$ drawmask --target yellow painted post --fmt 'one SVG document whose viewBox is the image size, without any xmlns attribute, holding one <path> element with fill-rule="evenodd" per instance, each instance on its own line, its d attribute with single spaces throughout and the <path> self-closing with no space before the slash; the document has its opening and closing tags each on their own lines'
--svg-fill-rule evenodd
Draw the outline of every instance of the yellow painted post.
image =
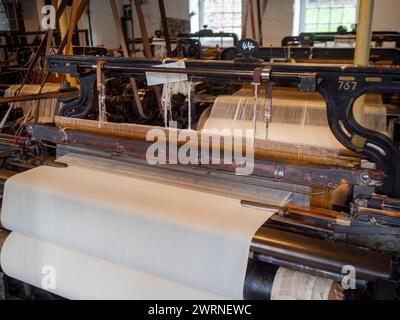
<svg viewBox="0 0 400 320">
<path fill-rule="evenodd" d="M 356 46 L 355 51 L 354 64 L 360 66 L 365 66 L 369 65 L 370 59 L 371 38 L 372 34 L 372 28 L 374 5 L 374 0 L 360 0 L 360 4 L 356 40 Z M 364 96 L 357 100 L 354 106 L 353 110 L 355 118 L 362 125 L 364 121 L 364 116 L 365 96 Z"/>
<path fill-rule="evenodd" d="M 68 16 L 67 9 L 65 9 L 60 18 L 59 23 L 59 27 L 61 35 L 61 39 L 65 37 L 68 31 L 69 25 L 68 20 Z M 64 49 L 63 53 L 66 54 L 70 54 L 66 52 L 66 49 Z"/>
<path fill-rule="evenodd" d="M 60 18 L 59 23 L 59 27 L 61 35 L 61 39 L 63 39 L 67 34 L 69 29 L 69 25 L 67 8 L 66 7 Z M 71 77 L 70 75 L 66 75 L 66 79 L 70 84 L 73 88 L 77 86 L 77 82 L 75 78 Z M 64 50 L 62 54 L 69 55 L 73 55 L 73 49 L 72 45 L 67 45 Z"/>
</svg>

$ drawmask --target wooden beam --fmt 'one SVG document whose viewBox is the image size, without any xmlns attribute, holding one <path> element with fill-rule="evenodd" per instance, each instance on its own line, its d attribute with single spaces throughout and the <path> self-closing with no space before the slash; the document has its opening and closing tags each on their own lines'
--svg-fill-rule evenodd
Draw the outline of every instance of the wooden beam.
<svg viewBox="0 0 400 320">
<path fill-rule="evenodd" d="M 250 2 L 246 1 L 246 5 L 244 19 L 242 23 L 242 32 L 241 39 L 242 39 L 246 38 L 247 34 L 247 27 L 249 12 L 249 3 Z"/>
<path fill-rule="evenodd" d="M 158 0 L 160 10 L 161 18 L 163 29 L 166 45 L 167 53 L 167 57 L 171 57 L 172 53 L 171 44 L 169 33 L 167 20 L 164 2 L 164 0 Z"/>
<path fill-rule="evenodd" d="M 254 12 L 253 1 L 251 0 L 249 0 L 249 8 L 250 12 L 249 17 L 250 15 L 251 33 L 252 31 L 251 38 L 255 40 L 256 40 L 256 36 L 255 21 Z"/>
<path fill-rule="evenodd" d="M 37 62 L 40 56 L 44 51 L 48 42 L 48 40 L 49 36 L 53 33 L 51 29 L 49 29 L 44 36 L 35 54 L 31 60 L 27 71 L 19 89 L 23 89 L 22 88 L 27 81 L 29 77 L 29 76 Z M 56 22 L 58 22 L 60 18 L 66 7 L 68 0 L 62 0 L 56 11 Z"/>
<path fill-rule="evenodd" d="M 109 0 L 110 3 L 114 19 L 115 24 L 119 38 L 123 54 L 124 57 L 128 57 L 130 56 L 125 37 L 123 31 L 121 21 L 117 7 L 115 0 Z"/>
<path fill-rule="evenodd" d="M 76 25 L 79 20 L 80 16 L 79 19 L 77 16 L 78 14 L 79 0 L 72 0 L 72 5 L 70 18 L 70 22 L 68 32 L 67 41 L 65 51 L 66 54 L 69 54 L 71 52 L 72 48 L 73 33 Z"/>
<path fill-rule="evenodd" d="M 75 23 L 74 28 L 75 28 L 78 21 L 79 21 L 83 14 L 88 4 L 89 0 L 81 0 L 81 1 L 77 10 Z M 57 54 L 62 54 L 67 44 L 68 39 L 68 35 L 65 37 L 63 37 L 62 41 L 57 51 Z"/>
<path fill-rule="evenodd" d="M 31 101 L 47 99 L 57 99 L 61 98 L 66 99 L 71 99 L 76 98 L 80 95 L 78 91 L 73 91 L 66 93 L 61 93 L 58 91 L 52 91 L 50 92 L 40 93 L 34 94 L 24 95 L 5 97 L 0 97 L 0 104 L 7 103 L 23 102 L 27 101 Z"/>
<path fill-rule="evenodd" d="M 141 5 L 141 0 L 134 0 L 136 10 L 139 22 L 140 29 L 141 31 L 142 41 L 144 49 L 144 53 L 146 58 L 151 58 L 153 57 L 152 52 L 150 46 L 147 30 L 145 21 L 144 16 Z"/>
<path fill-rule="evenodd" d="M 121 21 L 115 0 L 110 0 L 110 4 L 112 9 L 113 14 L 115 23 L 119 37 L 122 50 L 124 58 L 125 57 L 129 57 L 129 51 L 126 42 L 126 40 L 123 33 Z M 135 102 L 139 113 L 144 119 L 148 119 L 148 118 L 144 111 L 139 95 L 137 86 L 136 81 L 133 77 L 130 80 L 132 88 L 134 95 Z"/>
<path fill-rule="evenodd" d="M 258 30 L 258 34 L 257 41 L 259 42 L 260 46 L 263 46 L 262 23 L 261 6 L 261 0 L 256 0 L 257 14 Z"/>
</svg>

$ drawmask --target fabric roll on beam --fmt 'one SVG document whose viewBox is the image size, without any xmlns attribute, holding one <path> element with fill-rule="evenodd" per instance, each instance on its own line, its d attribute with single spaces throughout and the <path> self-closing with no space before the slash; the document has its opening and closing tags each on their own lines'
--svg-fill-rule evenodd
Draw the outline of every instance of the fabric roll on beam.
<svg viewBox="0 0 400 320">
<path fill-rule="evenodd" d="M 6 240 L 10 233 L 10 232 L 4 229 L 3 230 L 0 226 L 0 253 L 2 250 L 2 248 Z"/>
<path fill-rule="evenodd" d="M 66 298 L 78 300 L 84 299 L 97 300 L 168 300 L 189 299 L 194 300 L 223 299 L 223 297 L 200 290 L 195 289 L 155 276 L 87 255 L 56 245 L 16 233 L 12 233 L 7 239 L 1 257 L 1 266 L 5 273 L 11 277 Z"/>
<path fill-rule="evenodd" d="M 51 99 L 46 99 L 40 100 L 39 122 L 46 123 L 52 123 L 54 120 L 54 116 L 59 112 L 60 104 L 56 98 Z M 38 106 L 39 100 L 32 101 L 14 102 L 14 108 L 22 108 L 25 117 L 30 111 L 30 115 L 34 115 Z M 24 95 L 35 94 L 39 93 L 40 89 L 40 85 L 24 85 L 19 95 Z M 58 91 L 60 88 L 60 84 L 52 83 L 47 83 L 40 92 L 44 93 Z M 8 88 L 5 93 L 5 97 L 11 97 L 16 95 L 20 86 L 21 85 L 13 85 Z"/>
<path fill-rule="evenodd" d="M 174 282 L 180 285 L 231 299 L 242 299 L 244 281 L 251 240 L 261 225 L 268 220 L 272 213 L 252 208 L 242 207 L 239 200 L 137 179 L 119 174 L 86 168 L 71 164 L 66 168 L 40 167 L 18 175 L 8 180 L 6 184 L 1 219 L 2 224 L 8 229 L 23 235 L 59 246 L 158 278 Z M 76 297 L 80 297 L 81 292 L 76 292 Z"/>
<path fill-rule="evenodd" d="M 264 144 L 279 143 L 290 145 L 298 145 L 311 146 L 340 151 L 345 150 L 344 146 L 339 143 L 329 128 L 324 100 L 317 94 L 299 93 L 288 90 L 276 89 L 272 100 L 272 108 L 271 123 L 267 126 L 263 119 L 266 101 L 264 97 L 259 97 L 257 108 L 256 139 L 260 141 L 268 139 Z M 204 129 L 228 129 L 233 133 L 235 129 L 248 130 L 253 129 L 253 102 L 252 91 L 243 89 L 233 96 L 221 96 L 216 99 L 209 118 L 204 125 Z M 380 100 L 374 96 L 368 96 L 365 112 L 365 124 L 367 128 L 386 134 L 387 128 L 386 109 Z"/>
<path fill-rule="evenodd" d="M 4 251 L 1 256 L 1 265 L 5 273 L 11 277 L 69 299 L 118 300 L 148 300 L 223 300 L 223 297 L 199 290 L 128 268 L 100 259 L 13 232 L 7 239 Z M 262 279 L 258 277 L 259 283 L 248 274 L 244 291 L 245 299 L 276 300 L 343 300 L 343 290 L 335 281 L 302 273 L 283 268 L 269 267 L 262 263 L 258 263 L 260 268 L 256 272 L 264 272 Z M 260 291 L 260 286 L 266 288 Z M 268 276 L 268 285 L 265 283 Z"/>
</svg>

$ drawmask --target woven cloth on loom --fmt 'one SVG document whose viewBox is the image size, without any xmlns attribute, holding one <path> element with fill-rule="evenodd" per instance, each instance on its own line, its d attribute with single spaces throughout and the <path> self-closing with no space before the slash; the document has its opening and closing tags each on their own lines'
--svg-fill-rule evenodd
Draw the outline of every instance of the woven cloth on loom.
<svg viewBox="0 0 400 320">
<path fill-rule="evenodd" d="M 126 267 L 63 247 L 50 242 L 43 241 L 16 233 L 12 233 L 7 239 L 2 251 L 1 262 L 4 271 L 12 277 L 18 279 L 23 279 L 27 283 L 40 288 L 42 287 L 44 265 L 54 267 L 56 279 L 55 285 L 56 289 L 50 290 L 68 299 L 81 300 L 152 300 L 156 299 L 179 300 L 191 299 L 196 300 L 223 299 L 223 297 L 199 290 L 171 281 Z"/>
<path fill-rule="evenodd" d="M 98 291 L 104 287 L 104 277 L 114 278 L 129 294 L 123 298 L 132 299 L 149 298 L 149 286 L 154 288 L 151 299 L 167 299 L 184 296 L 188 299 L 223 297 L 233 299 L 243 299 L 243 287 L 251 240 L 255 233 L 272 214 L 259 209 L 240 206 L 240 200 L 134 178 L 120 172 L 92 169 L 89 164 L 82 166 L 61 158 L 70 165 L 66 168 L 40 167 L 13 177 L 6 182 L 1 219 L 3 226 L 19 235 L 12 241 L 6 241 L 1 258 L 6 274 L 36 286 L 43 276 L 39 271 L 38 264 L 61 264 L 71 258 L 79 266 L 90 266 L 96 258 L 105 263 L 99 262 L 98 277 L 99 285 L 81 289 L 81 282 L 88 284 L 97 283 L 92 279 L 85 279 L 85 274 L 75 274 L 76 266 L 60 268 L 59 283 L 53 293 L 72 299 L 98 297 Z M 49 250 L 57 253 L 58 260 L 45 259 L 47 255 L 36 257 L 33 275 L 30 270 L 30 245 L 38 254 L 47 254 Z M 120 276 L 113 274 L 112 270 L 121 270 L 131 278 L 121 284 Z M 121 298 L 112 286 L 109 292 L 104 292 L 102 298 Z M 172 297 L 168 295 L 168 290 L 158 291 L 157 279 L 161 279 L 159 285 L 164 288 L 168 286 L 175 291 Z M 22 256 L 6 248 L 21 245 Z M 136 277 L 144 272 L 149 281 Z M 128 291 L 133 282 L 136 290 Z M 67 281 L 73 281 L 74 285 L 68 285 Z"/>
<path fill-rule="evenodd" d="M 327 157 L 337 157 L 337 152 L 346 152 L 344 146 L 335 138 L 328 125 L 325 102 L 320 95 L 312 93 L 299 93 L 294 90 L 278 88 L 273 91 L 271 122 L 267 131 L 263 117 L 265 108 L 265 99 L 262 91 L 258 100 L 256 122 L 256 142 L 255 147 L 284 154 L 297 154 L 298 157 L 312 156 L 316 152 L 312 147 L 319 147 L 319 157 L 322 153 Z M 205 123 L 204 129 L 228 129 L 232 131 L 236 129 L 253 129 L 253 91 L 249 89 L 242 89 L 233 96 L 222 96 L 217 98 L 215 102 L 209 118 Z M 386 134 L 387 123 L 386 109 L 378 96 L 372 95 L 367 97 L 365 111 L 365 126 L 370 129 L 381 132 Z"/>
<path fill-rule="evenodd" d="M 40 101 L 39 122 L 44 123 L 53 123 L 54 117 L 58 112 L 60 108 L 60 103 L 55 99 L 44 99 Z M 32 101 L 17 102 L 14 104 L 15 108 L 21 108 L 23 111 L 25 117 L 31 109 L 31 115 L 35 115 L 39 101 L 38 100 Z M 23 86 L 20 95 L 28 95 L 35 94 L 39 93 L 40 85 L 32 85 L 28 84 Z M 46 83 L 43 88 L 41 92 L 43 93 L 56 91 L 60 89 L 60 84 L 54 83 Z M 19 83 L 18 85 L 13 85 L 8 88 L 5 93 L 5 97 L 11 97 L 16 95 L 17 91 L 20 87 Z"/>
</svg>

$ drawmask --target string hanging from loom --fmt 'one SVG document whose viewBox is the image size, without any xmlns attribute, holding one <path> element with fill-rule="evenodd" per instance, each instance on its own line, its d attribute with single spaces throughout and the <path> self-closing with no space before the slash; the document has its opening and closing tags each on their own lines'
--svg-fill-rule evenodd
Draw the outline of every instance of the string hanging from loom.
<svg viewBox="0 0 400 320">
<path fill-rule="evenodd" d="M 183 81 L 168 81 L 171 75 L 167 74 L 167 81 L 164 83 L 161 100 L 164 115 L 164 123 L 165 127 L 169 127 L 173 120 L 172 115 L 172 96 L 180 93 L 188 97 L 188 130 L 192 130 L 192 107 L 191 92 L 193 88 L 193 82 L 185 80 Z M 165 65 L 169 58 L 163 60 L 162 64 Z M 184 68 L 184 60 L 179 60 L 178 63 L 182 63 Z"/>
<path fill-rule="evenodd" d="M 254 81 L 252 84 L 254 89 L 253 106 L 253 120 L 252 118 L 253 124 L 253 129 L 252 146 L 254 146 L 255 141 L 256 137 L 257 121 L 257 114 L 258 98 L 258 94 L 260 83 L 258 83 Z"/>
<path fill-rule="evenodd" d="M 99 60 L 97 64 L 97 85 L 98 101 L 99 123 L 99 127 L 100 129 L 103 122 L 107 122 L 106 101 L 105 91 L 104 76 L 103 67 L 105 63 L 103 60 Z"/>
<path fill-rule="evenodd" d="M 337 140 L 330 130 L 326 113 L 326 104 L 322 97 L 315 93 L 300 93 L 291 88 L 273 88 L 274 99 L 269 99 L 272 95 L 272 90 L 270 93 L 267 82 L 267 88 L 259 88 L 256 140 L 256 149 L 268 152 L 271 157 L 282 159 L 291 159 L 311 163 L 328 163 L 334 165 L 338 163 L 339 152 L 349 154 L 346 150 Z M 247 130 L 253 127 L 253 104 L 254 92 L 253 88 L 247 87 L 240 90 L 231 96 L 218 96 L 209 115 L 200 128 L 205 129 L 215 129 L 229 128 L 232 132 L 236 129 Z M 382 97 L 378 95 L 367 95 L 367 99 L 365 119 L 365 127 L 386 134 L 387 122 L 386 109 L 382 101 Z"/>
<path fill-rule="evenodd" d="M 169 124 L 173 121 L 172 116 L 172 96 L 180 93 L 186 95 L 188 98 L 188 129 L 191 130 L 191 126 L 192 120 L 191 116 L 192 112 L 191 97 L 191 92 L 194 84 L 190 81 L 182 81 L 180 82 L 168 82 L 164 84 L 162 95 L 162 102 L 164 114 L 164 123 L 165 127 L 169 127 Z"/>
</svg>

